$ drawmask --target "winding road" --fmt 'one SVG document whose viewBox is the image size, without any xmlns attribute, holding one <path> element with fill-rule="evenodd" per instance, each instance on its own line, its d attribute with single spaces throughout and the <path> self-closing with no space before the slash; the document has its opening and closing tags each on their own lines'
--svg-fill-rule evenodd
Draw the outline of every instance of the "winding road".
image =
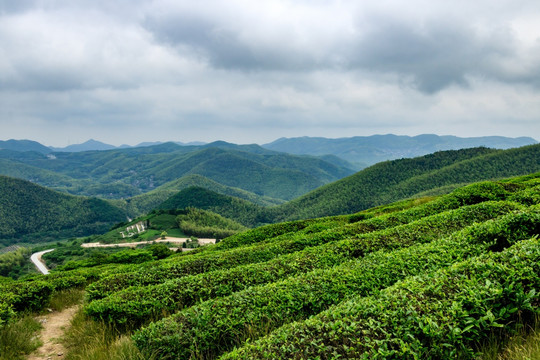
<svg viewBox="0 0 540 360">
<path fill-rule="evenodd" d="M 49 274 L 49 271 L 45 264 L 44 262 L 43 264 L 42 258 L 41 258 L 43 254 L 54 251 L 56 249 L 48 249 L 50 250 L 46 250 L 34 253 L 31 256 L 31 260 L 39 271 L 43 274 L 45 275 Z"/>
<path fill-rule="evenodd" d="M 106 244 L 96 243 L 85 243 L 81 244 L 81 247 L 89 248 L 102 247 L 135 247 L 141 244 L 149 244 L 157 242 L 170 243 L 181 243 L 186 242 L 190 238 L 179 238 L 167 237 L 164 239 L 159 239 L 151 241 L 143 241 L 127 243 Z M 49 271 L 45 264 L 42 260 L 42 255 L 46 253 L 54 251 L 56 249 L 51 249 L 33 253 L 31 256 L 31 260 L 40 272 L 45 275 L 49 274 Z M 215 243 L 216 239 L 197 239 L 201 245 L 211 244 Z"/>
</svg>

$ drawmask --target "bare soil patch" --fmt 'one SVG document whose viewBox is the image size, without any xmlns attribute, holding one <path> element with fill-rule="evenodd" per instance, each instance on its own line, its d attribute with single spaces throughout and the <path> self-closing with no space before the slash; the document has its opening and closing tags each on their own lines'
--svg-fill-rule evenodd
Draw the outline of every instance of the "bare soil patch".
<svg viewBox="0 0 540 360">
<path fill-rule="evenodd" d="M 79 308 L 79 304 L 58 312 L 53 312 L 38 317 L 37 320 L 43 324 L 43 328 L 40 335 L 43 345 L 28 357 L 28 360 L 44 360 L 63 359 L 66 351 L 60 340 L 66 330 L 70 325 L 71 320 Z"/>
</svg>

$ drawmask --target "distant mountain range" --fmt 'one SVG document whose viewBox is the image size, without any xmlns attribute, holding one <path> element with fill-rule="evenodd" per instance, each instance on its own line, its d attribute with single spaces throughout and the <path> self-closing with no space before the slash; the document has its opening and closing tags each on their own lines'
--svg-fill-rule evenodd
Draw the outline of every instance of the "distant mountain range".
<svg viewBox="0 0 540 360">
<path fill-rule="evenodd" d="M 499 149 L 507 149 L 538 143 L 535 139 L 528 137 L 513 138 L 497 136 L 463 138 L 454 136 L 442 136 L 427 134 L 412 137 L 388 134 L 388 135 L 359 136 L 355 137 L 333 139 L 318 137 L 281 138 L 271 143 L 262 145 L 264 148 L 293 154 L 323 155 L 330 154 L 337 156 L 354 164 L 359 169 L 375 164 L 382 161 L 404 158 L 411 158 L 445 150 L 456 150 L 475 147 L 485 147 Z"/>
<path fill-rule="evenodd" d="M 276 206 L 268 207 L 241 205 L 240 199 L 234 199 L 229 196 L 214 194 L 210 190 L 191 187 L 183 190 L 159 206 L 161 208 L 169 208 L 193 206 L 213 211 L 227 217 L 238 219 L 244 224 L 252 226 L 261 224 L 354 213 L 366 209 L 413 197 L 440 195 L 447 193 L 465 184 L 485 180 L 491 180 L 540 172 L 540 144 L 505 150 L 490 149 L 481 147 L 468 149 L 444 151 L 410 159 L 403 159 L 381 162 L 347 177 L 318 188 L 292 200 Z"/>
<path fill-rule="evenodd" d="M 190 147 L 167 143 L 155 146 L 117 150 L 45 154 L 0 149 L 0 170 L 18 173 L 22 175 L 43 176 L 45 180 L 70 189 L 96 193 L 103 197 L 103 191 L 135 192 L 154 184 L 155 189 L 138 196 L 115 200 L 77 197 L 52 191 L 27 181 L 0 176 L 0 212 L 2 219 L 0 226 L 0 238 L 6 246 L 21 238 L 41 239 L 51 237 L 67 237 L 100 232 L 129 215 L 136 216 L 156 208 L 166 209 L 192 206 L 210 210 L 249 226 L 292 220 L 353 213 L 372 207 L 412 197 L 442 194 L 468 183 L 540 172 L 540 144 L 505 150 L 490 149 L 483 147 L 439 152 L 410 159 L 401 159 L 382 162 L 348 176 L 352 172 L 315 157 L 290 155 L 276 152 L 253 145 L 245 146 L 223 143 Z"/>
<path fill-rule="evenodd" d="M 4 141 L 0 140 L 0 149 L 24 152 L 28 151 L 32 151 L 44 154 L 52 153 L 52 149 L 39 143 L 35 141 L 29 140 L 17 140 L 12 139 Z"/>
<path fill-rule="evenodd" d="M 61 148 L 54 147 L 50 147 L 51 150 L 57 152 L 73 152 L 94 151 L 98 151 L 129 148 L 153 146 L 162 144 L 165 142 L 144 142 L 134 146 L 124 144 L 118 147 L 111 145 L 91 139 L 81 144 L 75 144 L 71 145 Z M 191 142 L 189 143 L 175 142 L 176 144 L 185 146 L 194 145 L 203 145 L 206 143 L 200 142 Z"/>
<path fill-rule="evenodd" d="M 266 149 L 298 155 L 312 155 L 316 156 L 333 155 L 352 163 L 357 170 L 382 161 L 421 156 L 439 151 L 478 147 L 485 147 L 497 149 L 506 149 L 528 145 L 537 144 L 536 140 L 530 137 L 519 137 L 515 138 L 498 136 L 472 137 L 467 138 L 452 136 L 442 136 L 431 134 L 424 134 L 416 136 L 401 136 L 388 134 L 386 135 L 360 136 L 345 138 L 304 137 L 282 138 L 261 146 Z M 144 142 L 134 146 L 128 145 L 115 146 L 91 139 L 81 144 L 75 144 L 64 147 L 48 147 L 37 142 L 29 140 L 14 140 L 0 141 L 0 149 L 19 151 L 34 151 L 46 154 L 53 152 L 70 152 L 99 151 L 153 146 L 165 144 L 162 142 Z M 178 145 L 187 146 L 232 147 L 237 145 L 219 141 L 209 144 L 202 142 L 195 141 L 190 143 L 173 142 Z M 256 145 L 242 145 L 246 146 L 259 147 Z"/>
<path fill-rule="evenodd" d="M 250 193 L 243 197 L 262 198 L 255 203 L 277 203 L 294 198 L 327 183 L 340 179 L 353 173 L 352 165 L 343 160 L 331 155 L 322 157 L 292 155 L 265 149 L 257 145 L 236 145 L 220 141 L 203 145 L 179 145 L 172 142 L 149 146 L 98 151 L 62 152 L 27 151 L 0 149 L 0 174 L 25 179 L 58 190 L 77 195 L 95 196 L 114 199 L 127 198 L 146 193 L 172 181 L 176 181 L 186 176 L 198 175 L 227 187 L 240 189 Z M 222 189 L 227 195 L 235 192 Z M 177 182 L 179 191 L 184 186 Z M 208 180 L 200 183 L 211 184 Z M 32 149 L 38 149 L 34 143 Z"/>
</svg>

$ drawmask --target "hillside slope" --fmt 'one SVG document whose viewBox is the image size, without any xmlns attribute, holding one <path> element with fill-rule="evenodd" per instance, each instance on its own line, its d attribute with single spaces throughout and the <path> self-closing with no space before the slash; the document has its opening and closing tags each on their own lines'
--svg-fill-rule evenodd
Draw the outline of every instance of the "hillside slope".
<svg viewBox="0 0 540 360">
<path fill-rule="evenodd" d="M 507 150 L 498 150 L 479 148 L 440 152 L 412 159 L 405 159 L 383 162 L 368 168 L 348 177 L 324 186 L 271 210 L 274 214 L 270 217 L 275 221 L 316 217 L 351 213 L 413 196 L 428 190 L 444 187 L 450 189 L 459 185 L 472 182 L 521 175 L 540 170 L 540 144 Z"/>
<path fill-rule="evenodd" d="M 158 209 L 182 209 L 190 207 L 212 211 L 225 217 L 230 218 L 246 226 L 254 226 L 260 223 L 266 222 L 262 217 L 264 212 L 264 208 L 250 202 L 235 197 L 219 194 L 204 188 L 192 186 L 185 189 L 174 195 L 159 205 Z"/>
<path fill-rule="evenodd" d="M 88 279 L 94 280 L 85 287 L 87 301 L 83 308 L 90 329 L 103 324 L 125 333 L 121 346 L 132 345 L 131 353 L 138 351 L 138 358 L 209 359 L 286 359 L 301 358 L 476 359 L 480 354 L 479 344 L 502 341 L 520 326 L 532 326 L 540 311 L 540 173 L 517 178 L 477 183 L 456 189 L 452 193 L 434 198 L 406 201 L 349 215 L 276 224 L 250 230 L 225 239 L 219 243 L 157 261 L 149 261 L 141 264 L 109 265 L 54 272 L 48 277 L 37 277 L 24 281 L 1 284 L 0 315 L 8 319 L 32 307 L 37 310 L 44 308 L 50 295 L 69 287 L 83 286 Z M 111 341 L 111 348 L 95 348 L 105 358 L 120 351 L 120 342 Z"/>
<path fill-rule="evenodd" d="M 0 217 L 2 221 L 0 225 L 0 238 L 3 244 L 7 244 L 23 240 L 33 242 L 50 238 L 54 240 L 60 237 L 80 236 L 104 232 L 113 224 L 125 219 L 124 212 L 103 200 L 92 198 L 78 197 L 56 192 L 23 180 L 0 176 Z"/>
<path fill-rule="evenodd" d="M 316 157 L 291 155 L 264 149 L 256 145 L 236 145 L 221 142 L 202 146 L 181 146 L 170 142 L 153 146 L 102 151 L 68 152 L 58 152 L 45 155 L 37 152 L 22 152 L 6 150 L 0 150 L 0 158 L 10 161 L 10 167 L 0 165 L 0 175 L 16 174 L 11 170 L 13 164 L 45 170 L 44 176 L 33 176 L 40 183 L 41 179 L 52 172 L 73 180 L 74 184 L 69 188 L 65 188 L 65 181 L 61 181 L 57 184 L 48 181 L 47 186 L 60 190 L 109 198 L 123 198 L 148 192 L 168 182 L 173 181 L 188 175 L 200 175 L 227 186 L 239 188 L 258 195 L 285 200 L 289 200 L 325 184 L 352 174 L 353 170 L 344 166 L 346 163 L 338 161 L 330 162 Z M 20 172 L 28 181 L 32 175 L 28 172 Z M 53 180 L 50 175 L 47 180 Z"/>
<path fill-rule="evenodd" d="M 126 200 L 125 207 L 129 217 L 136 217 L 148 212 L 158 207 L 162 203 L 179 192 L 191 187 L 197 187 L 206 189 L 222 195 L 230 196 L 236 198 L 247 201 L 260 206 L 271 206 L 280 204 L 285 201 L 263 196 L 238 188 L 227 186 L 197 174 L 190 174 L 164 184 L 157 188 L 147 193 L 135 196 Z"/>
</svg>

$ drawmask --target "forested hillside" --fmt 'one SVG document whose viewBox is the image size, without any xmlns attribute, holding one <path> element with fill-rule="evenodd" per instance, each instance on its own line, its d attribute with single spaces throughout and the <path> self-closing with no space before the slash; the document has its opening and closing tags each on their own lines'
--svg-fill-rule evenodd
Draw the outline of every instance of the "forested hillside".
<svg viewBox="0 0 540 360">
<path fill-rule="evenodd" d="M 228 218 L 233 219 L 246 226 L 252 227 L 258 224 L 268 222 L 268 219 L 264 218 L 264 208 L 244 200 L 235 197 L 223 195 L 217 193 L 200 187 L 189 187 L 179 192 L 158 206 L 159 209 L 182 209 L 190 207 L 197 208 L 214 212 Z"/>
<path fill-rule="evenodd" d="M 125 204 L 119 205 L 126 208 L 128 216 L 133 217 L 139 216 L 159 207 L 166 200 L 181 191 L 191 187 L 199 187 L 223 195 L 229 196 L 250 202 L 257 205 L 266 206 L 270 206 L 280 204 L 285 202 L 284 200 L 276 199 L 265 196 L 260 196 L 248 191 L 223 185 L 215 181 L 196 174 L 191 174 L 164 184 L 152 191 L 126 199 Z"/>
<path fill-rule="evenodd" d="M 412 159 L 403 159 L 383 162 L 363 170 L 355 174 L 319 188 L 293 200 L 277 206 L 261 207 L 254 204 L 240 204 L 237 200 L 223 195 L 219 195 L 207 190 L 188 188 L 159 206 L 163 209 L 188 206 L 200 207 L 240 221 L 247 226 L 257 226 L 263 224 L 333 215 L 346 214 L 416 196 L 445 194 L 458 187 L 471 182 L 483 180 L 496 179 L 524 174 L 534 171 L 540 171 L 540 145 L 533 145 L 520 148 L 505 150 L 497 150 L 485 148 L 478 148 L 440 152 Z"/>
<path fill-rule="evenodd" d="M 344 160 L 329 161 L 316 157 L 291 155 L 264 149 L 256 145 L 236 145 L 220 142 L 201 146 L 182 146 L 172 143 L 167 143 L 153 146 L 102 151 L 40 153 L 0 150 L 0 158 L 4 160 L 0 165 L 0 174 L 16 176 L 62 191 L 66 191 L 73 194 L 95 196 L 117 199 L 130 197 L 153 190 L 164 184 L 189 175 L 200 175 L 228 187 L 235 187 L 259 196 L 287 200 L 297 197 L 324 184 L 337 180 L 353 173 Z M 22 165 L 19 170 L 17 164 Z"/>
<path fill-rule="evenodd" d="M 103 200 L 93 198 L 77 197 L 56 192 L 23 180 L 0 176 L 0 228 L 0 240 L 4 245 L 23 240 L 30 242 L 42 241 L 46 239 L 55 240 L 63 237 L 80 236 L 105 232 L 112 224 L 125 220 L 124 212 Z"/>
<path fill-rule="evenodd" d="M 67 335 L 68 356 L 96 358 L 179 359 L 289 359 L 295 358 L 476 359 L 483 353 L 504 343 L 521 327 L 539 331 L 537 321 L 540 311 L 540 173 L 505 180 L 481 182 L 461 187 L 446 195 L 403 201 L 346 215 L 268 225 L 231 236 L 218 243 L 156 261 L 149 261 L 139 264 L 110 264 L 65 271 L 54 271 L 48 276 L 36 276 L 0 284 L 0 328 L 18 321 L 20 314 L 45 308 L 52 297 L 57 297 L 74 288 L 84 289 L 86 299 L 73 329 Z M 453 154 L 457 159 L 469 155 Z M 22 338 L 31 342 L 31 335 Z"/>
<path fill-rule="evenodd" d="M 79 198 L 52 192 L 29 183 L 10 179 L 9 184 L 25 184 L 16 186 L 17 191 L 4 190 L 0 197 L 5 215 L 0 235 L 2 239 L 32 238 L 39 233 L 41 238 L 64 237 L 103 232 L 112 224 L 125 220 L 125 216 L 137 217 L 154 209 L 183 209 L 187 207 L 194 207 L 212 211 L 249 227 L 284 221 L 350 213 L 419 195 L 445 193 L 460 185 L 474 181 L 501 178 L 540 170 L 540 144 L 507 150 L 480 148 L 441 152 L 417 158 L 389 161 L 378 164 L 343 179 L 319 188 L 287 203 L 271 206 L 280 201 L 269 197 L 260 196 L 248 191 L 225 185 L 197 174 L 192 173 L 171 181 L 146 194 L 124 200 L 116 200 L 113 205 L 97 199 Z M 222 179 L 226 177 L 234 178 L 235 166 L 228 159 L 237 165 L 254 163 L 249 158 L 264 155 L 250 154 L 239 160 L 236 156 L 221 149 L 209 148 L 185 155 L 189 159 L 172 167 L 161 167 L 165 173 L 174 173 L 180 166 L 184 169 L 203 169 L 206 175 Z M 268 159 L 267 165 L 247 166 L 250 180 L 258 186 L 270 186 L 276 189 L 272 192 L 283 195 L 287 188 L 286 184 L 293 188 L 295 182 L 303 182 L 309 174 L 309 167 L 303 166 L 305 172 L 284 170 L 271 164 L 282 157 Z M 15 160 L 1 160 L 7 168 L 30 174 L 36 168 L 26 164 L 17 168 Z M 129 185 L 119 182 L 97 185 L 99 189 L 124 191 Z M 68 175 L 59 175 L 48 170 L 46 179 L 62 181 L 64 185 L 69 183 Z M 322 177 L 328 164 L 320 163 L 312 173 Z M 218 174 L 217 167 L 220 160 L 226 161 L 221 166 L 228 169 Z M 131 151 L 155 152 L 161 150 L 148 148 Z M 209 152 L 214 153 L 212 160 L 202 161 Z M 33 157 L 32 153 L 15 153 L 22 157 Z M 257 172 L 268 175 L 266 183 Z M 91 193 L 96 189 L 89 185 L 85 191 Z M 4 186 L 7 186 L 8 178 L 4 177 Z M 90 153 L 76 153 L 91 157 Z M 294 165 L 283 163 L 281 167 Z M 167 150 L 171 145 L 163 144 Z M 291 175 L 301 173 L 298 178 Z M 36 192 L 45 194 L 37 196 Z M 296 160 L 288 159 L 295 164 Z"/>
<path fill-rule="evenodd" d="M 440 152 L 412 159 L 405 159 L 383 162 L 363 170 L 353 175 L 322 187 L 272 210 L 274 220 L 288 220 L 350 213 L 399 200 L 439 188 L 444 192 L 463 184 L 482 180 L 497 179 L 540 171 L 540 145 L 532 145 L 519 148 L 506 150 L 498 150 L 479 148 Z"/>
</svg>

